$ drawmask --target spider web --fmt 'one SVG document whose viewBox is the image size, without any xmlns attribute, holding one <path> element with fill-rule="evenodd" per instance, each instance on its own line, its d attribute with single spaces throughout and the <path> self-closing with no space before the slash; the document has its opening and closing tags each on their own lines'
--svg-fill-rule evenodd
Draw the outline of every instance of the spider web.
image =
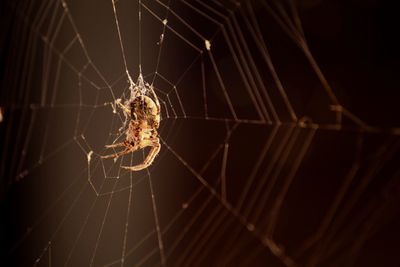
<svg viewBox="0 0 400 267">
<path fill-rule="evenodd" d="M 299 13 L 299 6 L 292 1 L 226 1 L 174 0 L 129 1 L 123 0 L 95 1 L 49 0 L 45 1 L 8 1 L 3 3 L 8 21 L 2 39 L 2 57 L 6 59 L 2 76 L 1 113 L 2 160 L 1 167 L 4 224 L 1 228 L 4 242 L 1 260 L 6 266 L 347 266 L 369 266 L 365 257 L 380 246 L 379 233 L 397 219 L 398 183 L 399 129 L 389 125 L 375 126 L 365 122 L 344 105 L 342 91 L 331 84 L 317 63 L 306 39 Z M 130 84 L 140 76 L 154 88 L 161 105 L 160 152 L 151 167 L 139 172 L 128 172 L 119 167 L 140 164 L 149 150 L 137 151 L 114 160 L 100 158 L 107 153 L 105 145 L 124 138 L 121 128 L 125 119 L 115 103 L 130 96 Z M 399 260 L 387 249 L 384 258 Z"/>
</svg>

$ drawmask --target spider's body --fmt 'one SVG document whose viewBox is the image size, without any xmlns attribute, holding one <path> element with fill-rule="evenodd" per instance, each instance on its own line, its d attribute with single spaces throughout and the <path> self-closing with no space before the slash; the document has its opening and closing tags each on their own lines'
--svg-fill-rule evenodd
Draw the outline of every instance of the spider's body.
<svg viewBox="0 0 400 267">
<path fill-rule="evenodd" d="M 119 101 L 117 102 L 118 106 L 122 109 L 126 117 L 129 121 L 128 127 L 125 133 L 126 137 L 124 142 L 105 146 L 108 148 L 125 147 L 125 150 L 109 155 L 103 156 L 103 158 L 114 158 L 148 147 L 152 147 L 144 162 L 135 166 L 123 166 L 121 167 L 133 171 L 138 171 L 146 168 L 151 165 L 154 159 L 160 151 L 160 146 L 157 129 L 158 129 L 160 122 L 160 105 L 152 87 L 148 84 L 144 84 L 143 80 L 140 75 L 137 84 L 131 92 L 136 92 L 136 95 L 131 93 L 131 99 L 123 104 Z M 148 96 L 138 93 L 144 90 L 142 89 L 146 89 L 151 92 L 154 99 Z"/>
<path fill-rule="evenodd" d="M 155 126 L 153 127 L 157 128 L 159 127 L 160 119 L 160 114 L 159 107 L 150 97 L 146 96 L 140 96 L 142 97 L 137 97 L 131 102 L 130 103 L 130 111 L 131 119 L 134 120 L 138 120 L 145 121 L 149 124 Z"/>
</svg>

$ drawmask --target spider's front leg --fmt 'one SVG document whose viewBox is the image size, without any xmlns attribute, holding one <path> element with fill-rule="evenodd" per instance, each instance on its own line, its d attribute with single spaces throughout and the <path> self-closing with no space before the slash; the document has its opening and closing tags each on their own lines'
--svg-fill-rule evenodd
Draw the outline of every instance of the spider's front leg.
<svg viewBox="0 0 400 267">
<path fill-rule="evenodd" d="M 124 112 L 125 114 L 126 112 L 126 115 L 130 116 L 131 111 L 123 104 L 119 101 L 117 102 L 116 102 L 119 106 Z"/>
<path fill-rule="evenodd" d="M 143 147 L 151 146 L 152 147 L 149 153 L 143 162 L 143 163 L 140 164 L 135 166 L 122 166 L 120 167 L 131 171 L 139 171 L 145 169 L 150 166 L 153 162 L 155 158 L 159 152 L 161 147 L 158 139 L 154 139 L 156 140 L 147 140 L 142 142 L 146 142 Z"/>
</svg>

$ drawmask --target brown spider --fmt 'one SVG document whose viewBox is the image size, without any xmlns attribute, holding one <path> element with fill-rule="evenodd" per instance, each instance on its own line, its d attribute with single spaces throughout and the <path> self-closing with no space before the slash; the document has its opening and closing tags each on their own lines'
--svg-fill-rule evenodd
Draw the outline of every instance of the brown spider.
<svg viewBox="0 0 400 267">
<path fill-rule="evenodd" d="M 118 143 L 104 146 L 107 148 L 125 147 L 125 150 L 108 155 L 102 156 L 102 158 L 117 158 L 123 155 L 148 147 L 152 147 L 149 153 L 145 159 L 141 164 L 134 166 L 121 166 L 122 168 L 133 171 L 143 170 L 151 165 L 160 150 L 160 144 L 157 130 L 160 123 L 160 107 L 158 99 L 151 85 L 145 84 L 141 75 L 139 77 L 135 86 L 128 75 L 131 85 L 131 98 L 123 104 L 119 100 L 115 103 L 121 108 L 129 122 L 128 127 L 125 133 L 126 137 L 125 141 Z M 152 98 L 143 94 L 150 91 Z"/>
</svg>

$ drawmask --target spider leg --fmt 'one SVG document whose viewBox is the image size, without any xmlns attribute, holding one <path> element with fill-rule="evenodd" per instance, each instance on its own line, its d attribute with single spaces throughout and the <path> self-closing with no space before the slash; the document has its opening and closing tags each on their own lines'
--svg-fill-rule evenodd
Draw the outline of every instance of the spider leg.
<svg viewBox="0 0 400 267">
<path fill-rule="evenodd" d="M 155 158 L 159 152 L 161 147 L 159 142 L 157 141 L 150 142 L 144 146 L 142 147 L 152 146 L 152 147 L 149 153 L 143 162 L 143 163 L 140 164 L 135 166 L 122 166 L 120 167 L 131 171 L 139 171 L 144 169 L 150 166 L 153 162 Z"/>
<path fill-rule="evenodd" d="M 128 115 L 130 115 L 131 112 L 130 111 L 125 105 L 120 102 L 117 102 L 117 103 L 124 112 Z"/>
<path fill-rule="evenodd" d="M 109 145 L 104 146 L 107 148 L 114 148 L 118 147 L 125 146 L 125 142 L 120 142 L 122 143 L 117 143 Z"/>
<path fill-rule="evenodd" d="M 111 154 L 109 155 L 101 156 L 101 158 L 117 158 L 123 155 L 130 153 L 135 150 L 136 150 L 135 147 L 129 147 L 124 150 L 117 153 Z"/>
</svg>

